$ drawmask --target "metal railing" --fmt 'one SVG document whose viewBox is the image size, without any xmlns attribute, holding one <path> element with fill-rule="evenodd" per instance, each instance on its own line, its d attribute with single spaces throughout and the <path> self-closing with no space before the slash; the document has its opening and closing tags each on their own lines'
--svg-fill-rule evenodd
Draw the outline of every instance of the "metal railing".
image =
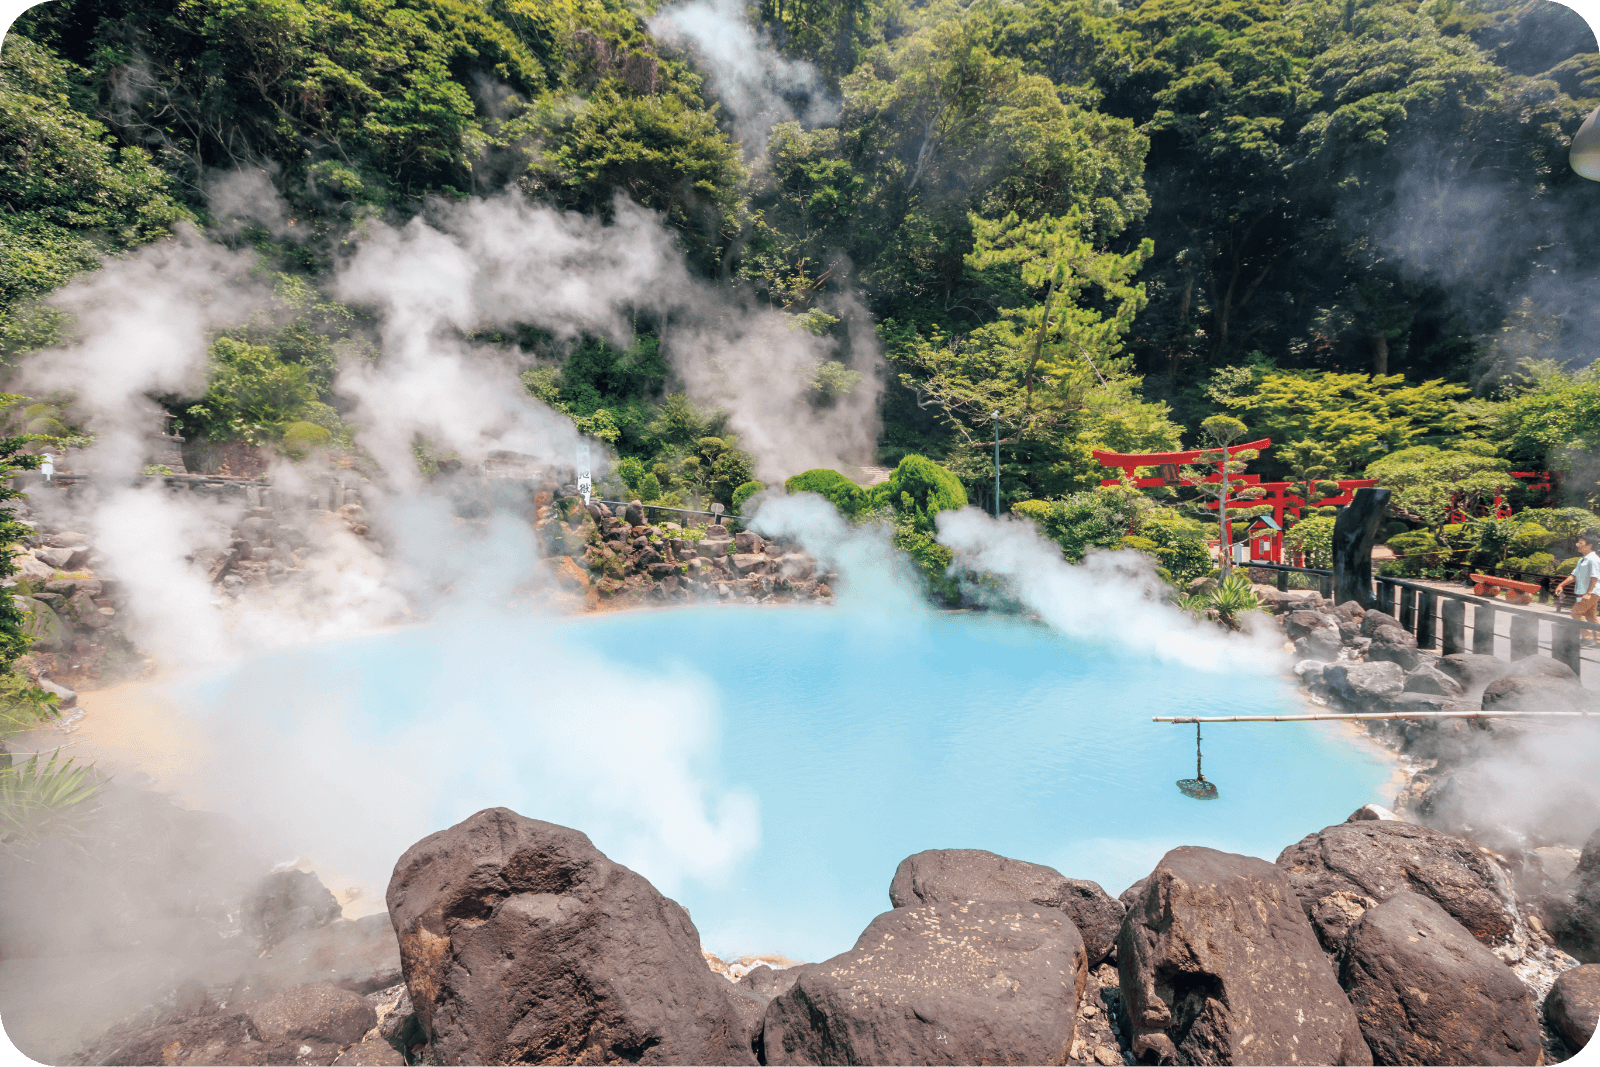
<svg viewBox="0 0 1600 1067">
<path fill-rule="evenodd" d="M 1509 635 L 1510 657 L 1513 661 L 1538 654 L 1544 648 L 1581 678 L 1583 631 L 1600 634 L 1600 624 L 1581 621 L 1549 611 L 1538 611 L 1467 593 L 1445 589 L 1395 577 L 1374 575 L 1373 608 L 1395 618 L 1404 630 L 1416 637 L 1419 650 L 1439 650 L 1443 656 L 1464 652 L 1495 656 L 1496 622 L 1502 612 L 1510 618 Z M 1286 592 L 1289 573 L 1301 573 L 1317 576 L 1322 597 L 1332 598 L 1332 570 L 1263 563 L 1248 563 L 1240 566 L 1278 572 L 1277 588 Z M 1548 641 L 1541 635 L 1541 622 L 1551 625 Z M 1470 648 L 1465 634 L 1471 630 Z M 1467 608 L 1472 608 L 1470 623 Z"/>
<path fill-rule="evenodd" d="M 648 515 L 648 509 L 685 514 L 703 515 L 711 517 L 719 522 L 727 517 L 725 512 L 721 510 L 715 511 L 705 511 L 642 503 L 636 505 L 646 510 Z M 604 500 L 596 497 L 595 501 L 613 507 L 620 507 L 625 508 L 634 506 L 632 502 Z"/>
</svg>

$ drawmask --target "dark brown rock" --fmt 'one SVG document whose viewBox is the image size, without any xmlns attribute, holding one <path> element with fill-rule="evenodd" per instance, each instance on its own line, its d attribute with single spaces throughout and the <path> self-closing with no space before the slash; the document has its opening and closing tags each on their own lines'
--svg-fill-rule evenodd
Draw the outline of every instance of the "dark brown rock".
<svg viewBox="0 0 1600 1067">
<path fill-rule="evenodd" d="M 1300 609 L 1289 612 L 1283 619 L 1283 626 L 1288 637 L 1292 640 L 1296 640 L 1320 629 L 1337 629 L 1336 621 L 1330 616 L 1311 610 Z"/>
<path fill-rule="evenodd" d="M 407 1062 L 404 1056 L 378 1034 L 373 1033 L 343 1051 L 333 1062 L 333 1067 L 405 1067 Z"/>
<path fill-rule="evenodd" d="M 1485 685 L 1511 674 L 1511 665 L 1493 656 L 1473 653 L 1455 653 L 1440 658 L 1438 665 L 1439 669 L 1455 678 L 1468 691 L 1481 690 Z"/>
<path fill-rule="evenodd" d="M 1371 643 L 1365 652 L 1369 661 L 1389 661 L 1398 664 L 1406 671 L 1412 671 L 1420 665 L 1422 659 L 1414 636 L 1397 626 L 1382 626 L 1371 633 Z"/>
<path fill-rule="evenodd" d="M 270 874 L 258 884 L 244 902 L 241 919 L 246 932 L 258 938 L 263 946 L 269 949 L 294 933 L 325 926 L 339 917 L 342 909 L 331 892 L 325 888 L 315 874 L 292 870 Z"/>
<path fill-rule="evenodd" d="M 1596 710 L 1595 695 L 1576 682 L 1547 676 L 1534 675 L 1502 678 L 1488 684 L 1482 692 L 1482 710 L 1513 710 L 1536 711 L 1559 710 Z"/>
<path fill-rule="evenodd" d="M 1517 660 L 1510 665 L 1509 676 L 1520 677 L 1544 677 L 1562 681 L 1578 681 L 1578 675 L 1566 664 L 1545 655 L 1533 655 Z"/>
<path fill-rule="evenodd" d="M 1133 1051 L 1143 1062 L 1235 1064 L 1368 1064 L 1372 1062 L 1353 1013 L 1282 869 L 1255 858 L 1185 845 L 1166 854 L 1129 904 L 1118 944 L 1119 985 L 1133 1032 Z"/>
<path fill-rule="evenodd" d="M 1365 612 L 1362 618 L 1362 635 L 1371 637 L 1381 628 L 1386 626 L 1400 628 L 1399 620 L 1386 613 L 1373 609 Z"/>
<path fill-rule="evenodd" d="M 1334 663 L 1324 670 L 1322 680 L 1335 695 L 1352 707 L 1363 708 L 1374 706 L 1382 700 L 1401 693 L 1405 679 L 1405 671 L 1399 664 L 1391 662 L 1373 662 L 1369 663 Z"/>
<path fill-rule="evenodd" d="M 1424 664 L 1413 669 L 1407 674 L 1403 689 L 1407 692 L 1438 695 L 1453 699 L 1464 695 L 1464 689 L 1457 679 L 1430 665 Z"/>
<path fill-rule="evenodd" d="M 370 1003 L 360 995 L 327 982 L 294 986 L 275 994 L 263 1002 L 246 1008 L 262 1039 L 270 1043 L 315 1041 L 342 1047 L 358 1041 L 377 1024 L 376 1012 Z"/>
<path fill-rule="evenodd" d="M 1095 882 L 1065 877 L 1051 867 L 1003 857 L 980 849 L 925 850 L 900 862 L 889 889 L 890 903 L 897 908 L 916 904 L 1019 901 L 1056 908 L 1070 918 L 1083 938 L 1090 968 L 1099 965 L 1114 946 L 1125 909 Z"/>
<path fill-rule="evenodd" d="M 875 918 L 851 950 L 827 961 L 795 968 L 795 983 L 766 1009 L 762 1041 L 767 1064 L 1040 1064 L 1065 1062 L 1074 1038 L 1079 999 L 1088 978 L 1082 941 L 1075 927 L 1056 910 L 1014 902 L 902 906 Z"/>
<path fill-rule="evenodd" d="M 376 914 L 353 921 L 338 920 L 324 927 L 305 930 L 290 935 L 252 963 L 234 987 L 232 1000 L 255 999 L 292 985 L 322 980 L 363 995 L 391 987 L 402 980 L 398 943 L 387 914 Z"/>
<path fill-rule="evenodd" d="M 1600 964 L 1589 963 L 1565 972 L 1557 978 L 1544 1002 L 1544 1015 L 1549 1024 L 1574 1054 L 1584 1048 L 1593 1037 L 1600 1015 Z"/>
<path fill-rule="evenodd" d="M 414 844 L 398 861 L 387 892 L 409 994 L 432 1054 L 442 1062 L 608 1062 L 729 1064 L 754 1063 L 754 1054 L 731 997 L 731 984 L 705 967 L 698 935 L 686 911 L 629 869 L 607 860 L 582 833 L 494 807 Z"/>
<path fill-rule="evenodd" d="M 1546 925 L 1560 947 L 1583 963 L 1600 963 L 1600 830 L 1589 838 L 1581 853 L 1575 869 L 1545 904 Z"/>
<path fill-rule="evenodd" d="M 1399 821 L 1365 821 L 1336 824 L 1303 839 L 1280 853 L 1276 864 L 1284 870 L 1325 949 L 1337 952 L 1349 929 L 1368 908 L 1407 890 L 1432 899 L 1484 944 L 1511 961 L 1520 958 L 1528 943 L 1528 932 L 1518 912 L 1508 874 L 1494 859 L 1467 840 L 1426 827 Z"/>
<path fill-rule="evenodd" d="M 1340 976 L 1376 1064 L 1534 1064 L 1542 1061 L 1542 1035 L 1529 990 L 1506 965 L 1431 899 L 1404 891 L 1367 910 L 1348 932 Z"/>
</svg>

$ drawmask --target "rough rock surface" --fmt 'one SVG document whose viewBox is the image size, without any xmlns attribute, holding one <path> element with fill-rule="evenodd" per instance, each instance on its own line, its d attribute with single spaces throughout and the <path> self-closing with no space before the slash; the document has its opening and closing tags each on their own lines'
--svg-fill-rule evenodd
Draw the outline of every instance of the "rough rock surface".
<svg viewBox="0 0 1600 1067">
<path fill-rule="evenodd" d="M 1508 675 L 1512 669 L 1510 665 L 1494 656 L 1471 653 L 1456 653 L 1441 657 L 1438 664 L 1439 669 L 1457 679 L 1467 691 L 1480 690 L 1490 683 Z"/>
<path fill-rule="evenodd" d="M 271 1042 L 288 1041 L 314 1041 L 340 1046 L 352 1045 L 376 1025 L 375 1009 L 362 996 L 329 983 L 313 983 L 294 986 L 279 992 L 260 1004 L 247 1008 L 248 1012 L 263 1040 Z"/>
<path fill-rule="evenodd" d="M 1461 697 L 1464 693 L 1464 688 L 1456 678 L 1430 665 L 1424 664 L 1415 668 L 1407 674 L 1404 685 L 1404 691 L 1409 692 L 1440 695 L 1450 698 Z"/>
<path fill-rule="evenodd" d="M 1399 821 L 1359 821 L 1332 825 L 1285 849 L 1275 862 L 1286 874 L 1325 949 L 1337 952 L 1348 930 L 1366 910 L 1404 890 L 1432 899 L 1507 963 L 1520 958 L 1528 943 L 1528 931 L 1518 912 L 1509 876 L 1493 858 L 1466 840 L 1429 828 Z"/>
<path fill-rule="evenodd" d="M 1421 654 L 1418 650 L 1416 637 L 1397 626 L 1381 626 L 1370 633 L 1371 643 L 1367 650 L 1368 662 L 1388 661 L 1396 663 L 1406 671 L 1415 670 L 1421 663 Z"/>
<path fill-rule="evenodd" d="M 1095 882 L 1064 877 L 1054 868 L 1003 857 L 981 849 L 928 850 L 909 857 L 899 863 L 889 890 L 891 905 L 897 908 L 916 904 L 1023 901 L 1060 910 L 1072 920 L 1084 941 L 1090 968 L 1100 965 L 1115 944 L 1125 909 Z"/>
<path fill-rule="evenodd" d="M 1561 948 L 1583 963 L 1600 963 L 1600 830 L 1586 842 L 1574 871 L 1562 884 L 1546 905 L 1546 925 Z"/>
<path fill-rule="evenodd" d="M 1574 1054 L 1586 1046 L 1593 1037 L 1600 1015 L 1600 965 L 1591 963 L 1569 970 L 1557 978 L 1544 1002 L 1544 1013 L 1547 1021 Z"/>
<path fill-rule="evenodd" d="M 288 986 L 321 980 L 363 994 L 389 988 L 402 980 L 398 943 L 387 914 L 375 914 L 352 921 L 338 920 L 326 926 L 302 931 L 288 936 L 251 964 L 234 988 L 232 1000 L 259 997 Z"/>
<path fill-rule="evenodd" d="M 1517 677 L 1543 677 L 1559 680 L 1575 682 L 1579 680 L 1577 675 L 1567 664 L 1544 655 L 1531 655 L 1516 661 L 1510 665 L 1510 675 Z"/>
<path fill-rule="evenodd" d="M 399 859 L 386 894 L 409 994 L 433 1056 L 442 1062 L 612 1062 L 730 1064 L 755 1062 L 727 981 L 706 968 L 697 932 L 684 908 L 659 894 L 642 876 L 605 858 L 582 833 L 494 807 L 421 840 Z"/>
<path fill-rule="evenodd" d="M 1082 940 L 1072 923 L 1052 909 L 1014 901 L 1005 903 L 944 903 L 901 907 L 876 917 L 849 951 L 827 961 L 797 967 L 795 985 L 772 1001 L 765 1016 L 762 1041 L 766 1063 L 937 1064 L 1062 1064 L 1073 1045 L 1079 1002 L 1088 977 Z"/>
<path fill-rule="evenodd" d="M 1405 671 L 1398 663 L 1384 661 L 1378 662 L 1349 664 L 1335 663 L 1323 671 L 1323 680 L 1334 694 L 1349 704 L 1360 707 L 1371 706 L 1402 691 L 1405 681 Z"/>
<path fill-rule="evenodd" d="M 1388 614 L 1375 609 L 1365 612 L 1362 618 L 1361 633 L 1365 636 L 1372 637 L 1380 628 L 1387 627 L 1401 628 L 1398 619 Z"/>
<path fill-rule="evenodd" d="M 1404 891 L 1367 910 L 1352 927 L 1345 942 L 1340 982 L 1347 991 L 1376 1064 L 1536 1064 L 1542 1055 L 1542 1034 L 1529 990 L 1505 964 L 1431 899 Z"/>
<path fill-rule="evenodd" d="M 1483 690 L 1482 704 L 1483 710 L 1596 710 L 1595 695 L 1576 682 L 1547 676 L 1532 675 L 1507 677 L 1489 683 Z"/>
<path fill-rule="evenodd" d="M 75 1056 L 73 1062 L 162 1065 L 180 1067 L 221 1064 L 238 1065 L 268 1065 L 354 1063 L 358 1060 L 339 1057 L 351 1053 L 370 1031 L 377 1017 L 374 1008 L 365 998 L 327 983 L 293 986 L 265 1000 L 222 1008 L 193 984 L 178 991 L 176 1008 L 153 1018 L 136 1018 L 116 1027 Z M 377 1067 L 405 1062 L 392 1048 L 387 1056 L 370 1047 L 361 1058 Z"/>
<path fill-rule="evenodd" d="M 241 918 L 246 932 L 258 938 L 264 947 L 270 948 L 295 933 L 325 926 L 339 917 L 341 909 L 335 897 L 313 873 L 291 870 L 270 874 L 259 883 L 244 904 Z"/>
<path fill-rule="evenodd" d="M 1255 858 L 1186 846 L 1168 852 L 1131 901 L 1117 946 L 1122 995 L 1133 1032 L 1133 1052 L 1148 1062 L 1255 1064 L 1368 1064 L 1373 1063 L 1349 1003 L 1302 912 L 1292 886 L 1279 868 Z"/>
</svg>

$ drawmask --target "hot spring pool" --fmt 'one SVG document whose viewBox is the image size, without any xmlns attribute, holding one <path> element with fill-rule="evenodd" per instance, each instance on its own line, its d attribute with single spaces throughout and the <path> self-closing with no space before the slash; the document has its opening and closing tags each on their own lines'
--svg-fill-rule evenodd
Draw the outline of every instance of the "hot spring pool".
<svg viewBox="0 0 1600 1067">
<path fill-rule="evenodd" d="M 887 888 L 899 859 L 926 848 L 971 847 L 1042 863 L 1119 893 L 1176 844 L 1197 844 L 1266 857 L 1379 796 L 1393 769 L 1380 751 L 1336 723 L 1217 724 L 1205 734 L 1205 772 L 1221 788 L 1218 801 L 1188 800 L 1173 783 L 1194 773 L 1194 727 L 1151 723 L 1151 715 L 1294 712 L 1298 705 L 1287 684 L 1272 676 L 1226 676 L 1159 663 L 1014 620 L 968 614 L 861 614 L 838 609 L 714 608 L 604 615 L 568 621 L 461 618 L 389 634 L 274 653 L 188 691 L 220 751 L 215 799 L 280 824 L 285 841 L 342 866 L 380 896 L 394 861 L 409 844 L 488 805 L 583 829 L 609 856 L 638 870 L 690 909 L 707 947 L 725 954 L 772 951 L 814 961 L 847 949 L 870 919 L 888 907 Z"/>
</svg>

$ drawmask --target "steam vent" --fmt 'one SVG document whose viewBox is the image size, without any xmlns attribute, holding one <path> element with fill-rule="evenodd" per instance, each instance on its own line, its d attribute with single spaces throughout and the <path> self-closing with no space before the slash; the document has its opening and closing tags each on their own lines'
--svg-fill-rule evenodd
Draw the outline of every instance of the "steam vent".
<svg viewBox="0 0 1600 1067">
<path fill-rule="evenodd" d="M 1555 0 L 47 0 L 20 13 L 0 43 L 0 1066 L 823 1065 L 1552 1065 L 1590 1055 L 1600 1002 L 1600 41 Z"/>
</svg>

